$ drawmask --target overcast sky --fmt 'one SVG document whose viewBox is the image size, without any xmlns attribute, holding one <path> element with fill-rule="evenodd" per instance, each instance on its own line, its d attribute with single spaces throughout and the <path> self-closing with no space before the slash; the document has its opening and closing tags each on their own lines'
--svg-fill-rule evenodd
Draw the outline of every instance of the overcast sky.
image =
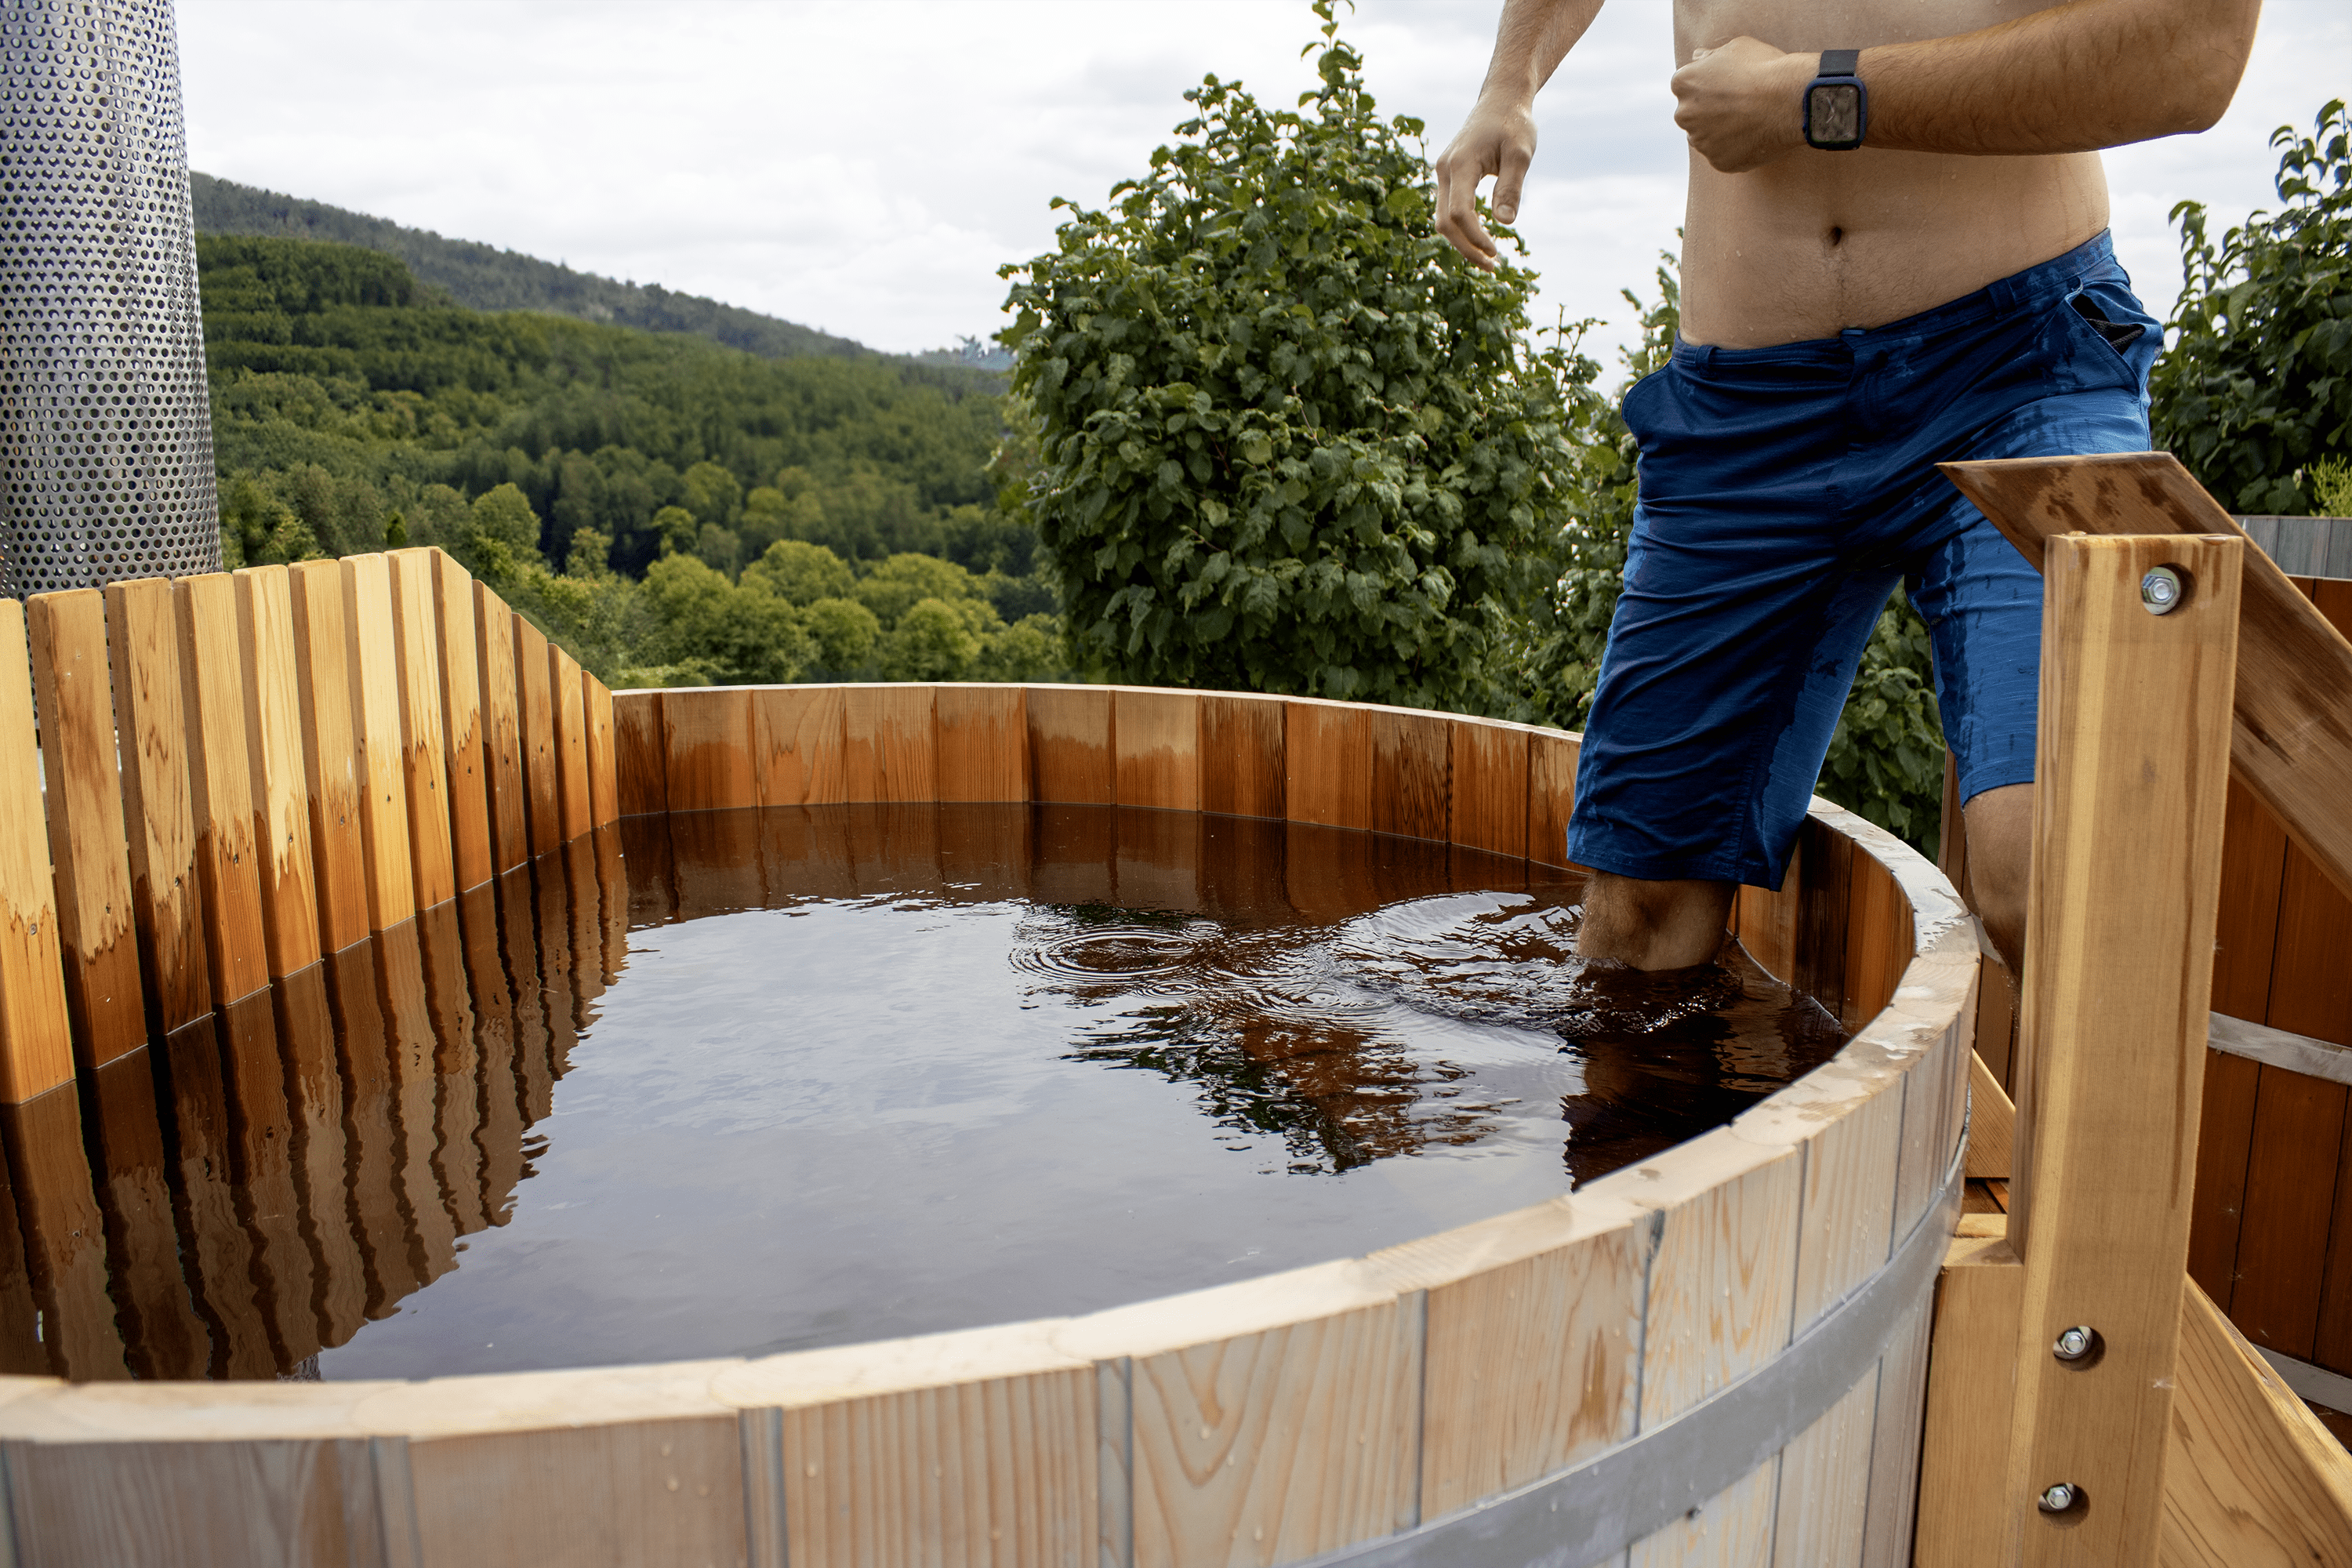
<svg viewBox="0 0 2352 1568">
<path fill-rule="evenodd" d="M 1184 118 L 1181 92 L 1212 70 L 1286 103 L 1312 80 L 1299 50 L 1315 27 L 1304 0 L 723 0 L 606 5 L 570 0 L 180 0 L 178 15 L 192 165 L 201 171 L 605 273 L 712 297 L 905 353 L 995 331 L 1003 289 L 995 269 L 1051 245 L 1055 195 L 1096 204 Z M 1617 290 L 1643 288 L 1680 219 L 1685 151 L 1673 122 L 1664 0 L 1613 0 L 1539 100 L 1540 146 L 1521 226 L 1545 288 L 1542 313 L 1610 317 L 1601 342 L 1622 342 L 1631 317 Z M 2273 201 L 2269 131 L 2352 90 L 2352 8 L 2336 0 L 2272 0 L 2234 108 L 2214 131 L 2109 153 L 2118 248 L 2159 315 L 2179 290 L 2179 264 L 2165 215 L 2182 197 L 2206 201 L 2229 222 Z M 1425 119 L 1433 153 L 1459 123 L 1483 73 L 1498 0 L 1365 0 L 1346 26 L 1383 111 Z"/>
</svg>

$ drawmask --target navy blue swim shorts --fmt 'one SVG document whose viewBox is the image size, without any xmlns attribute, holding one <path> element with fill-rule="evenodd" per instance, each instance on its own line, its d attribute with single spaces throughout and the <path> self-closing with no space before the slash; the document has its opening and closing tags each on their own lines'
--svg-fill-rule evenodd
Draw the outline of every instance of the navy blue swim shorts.
<svg viewBox="0 0 2352 1568">
<path fill-rule="evenodd" d="M 1904 581 L 1932 633 L 1937 691 L 1948 742 L 1957 755 L 1961 799 L 2034 776 L 2042 578 L 1934 467 L 1944 460 L 2143 451 L 2148 445 L 2147 383 L 2161 338 L 2103 234 L 2074 250 L 1937 308 L 1885 326 L 1754 351 L 1675 344 L 1669 363 L 1631 388 L 1622 412 L 1640 446 L 1640 489 L 1625 572 L 1583 743 L 1566 851 L 1572 862 L 1638 879 L 1728 880 L 1778 889 L 1868 636 L 1895 584 Z"/>
</svg>

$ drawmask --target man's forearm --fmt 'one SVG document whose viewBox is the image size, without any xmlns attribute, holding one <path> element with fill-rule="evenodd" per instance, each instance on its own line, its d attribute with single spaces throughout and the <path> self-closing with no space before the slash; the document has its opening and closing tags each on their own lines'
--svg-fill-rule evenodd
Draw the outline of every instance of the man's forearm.
<svg viewBox="0 0 2352 1568">
<path fill-rule="evenodd" d="M 1511 101 L 1529 103 L 1597 15 L 1603 0 L 1506 0 L 1498 25 L 1496 47 L 1480 95 L 1482 99 L 1498 95 Z"/>
</svg>

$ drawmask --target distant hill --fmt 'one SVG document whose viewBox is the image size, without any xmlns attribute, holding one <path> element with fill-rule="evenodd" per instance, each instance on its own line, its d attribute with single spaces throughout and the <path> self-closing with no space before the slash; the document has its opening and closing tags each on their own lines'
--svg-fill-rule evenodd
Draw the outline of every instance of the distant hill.
<svg viewBox="0 0 2352 1568">
<path fill-rule="evenodd" d="M 417 280 L 446 294 L 457 304 L 476 310 L 538 310 L 652 331 L 691 334 L 768 358 L 882 356 L 856 342 L 699 296 L 673 292 L 655 284 L 626 283 L 476 242 L 446 238 L 436 233 L 191 171 L 194 224 L 199 234 L 284 237 L 337 242 L 388 253 L 402 259 Z M 925 360 L 996 370 L 984 357 L 937 350 Z"/>
</svg>

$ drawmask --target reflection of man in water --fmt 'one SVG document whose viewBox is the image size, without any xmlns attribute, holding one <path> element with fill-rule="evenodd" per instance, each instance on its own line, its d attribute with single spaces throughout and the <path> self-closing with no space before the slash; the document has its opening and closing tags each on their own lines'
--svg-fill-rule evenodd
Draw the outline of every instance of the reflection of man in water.
<svg viewBox="0 0 2352 1568">
<path fill-rule="evenodd" d="M 2040 577 L 1933 468 L 1938 460 L 2146 449 L 2146 381 L 2161 335 L 2111 255 L 2100 148 L 2209 127 L 2228 105 L 2250 47 L 2260 0 L 1676 0 L 1674 90 L 1691 148 L 1681 335 L 1669 363 L 1629 392 L 1623 411 L 1642 452 L 1640 507 L 1580 767 L 1569 857 L 1593 868 L 1580 950 L 1652 970 L 1703 963 L 1717 951 L 1735 883 L 1778 886 L 1860 655 L 1889 590 L 1904 580 L 1933 632 L 1938 704 L 1958 763 L 1977 910 L 2013 973 L 2022 952 L 2039 654 Z M 1438 163 L 1440 229 L 1472 259 L 1491 267 L 1496 247 L 1473 205 L 1475 186 L 1491 174 L 1497 218 L 1513 219 L 1536 142 L 1532 99 L 1599 10 L 1600 0 L 1506 0 L 1495 55 L 1475 109 Z"/>
</svg>

